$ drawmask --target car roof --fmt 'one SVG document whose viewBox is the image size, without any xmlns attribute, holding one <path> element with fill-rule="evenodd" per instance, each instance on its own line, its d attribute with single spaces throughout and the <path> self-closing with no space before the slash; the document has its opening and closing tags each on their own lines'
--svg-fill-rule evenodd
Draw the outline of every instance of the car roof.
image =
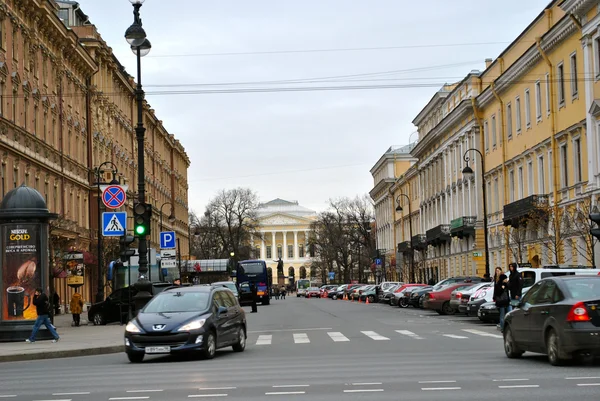
<svg viewBox="0 0 600 401">
<path fill-rule="evenodd" d="M 190 292 L 201 292 L 208 293 L 212 291 L 217 288 L 221 288 L 225 289 L 225 287 L 215 287 L 208 285 L 196 285 L 198 286 L 180 287 L 172 287 L 165 290 L 161 293 L 172 292 L 185 292 L 183 293 Z"/>
<path fill-rule="evenodd" d="M 218 285 L 231 284 L 235 284 L 235 282 L 231 281 L 221 281 L 212 283 L 210 284 L 214 286 Z"/>
<path fill-rule="evenodd" d="M 583 280 L 596 279 L 600 279 L 600 275 L 595 275 L 597 276 L 591 275 L 571 275 L 567 276 L 557 276 L 547 277 L 541 280 L 540 281 L 552 279 L 558 279 L 566 281 L 573 280 Z"/>
</svg>

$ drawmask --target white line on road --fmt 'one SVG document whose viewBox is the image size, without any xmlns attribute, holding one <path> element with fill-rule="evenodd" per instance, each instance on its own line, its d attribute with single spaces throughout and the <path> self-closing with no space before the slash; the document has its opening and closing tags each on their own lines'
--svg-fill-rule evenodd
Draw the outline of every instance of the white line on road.
<svg viewBox="0 0 600 401">
<path fill-rule="evenodd" d="M 600 376 L 596 377 L 565 377 L 566 380 L 591 380 L 600 379 Z"/>
<path fill-rule="evenodd" d="M 126 400 L 135 400 L 148 399 L 151 397 L 147 396 L 139 396 L 137 397 L 117 397 L 109 398 L 109 401 Z"/>
<path fill-rule="evenodd" d="M 345 342 L 350 341 L 349 339 L 340 332 L 328 332 L 329 337 L 335 342 Z"/>
<path fill-rule="evenodd" d="M 422 391 L 438 391 L 455 390 L 461 390 L 461 387 L 430 387 L 428 388 L 421 388 Z"/>
<path fill-rule="evenodd" d="M 270 345 L 272 341 L 272 335 L 259 335 L 259 336 L 256 342 L 256 345 Z"/>
<path fill-rule="evenodd" d="M 473 329 L 461 329 L 464 331 L 469 333 L 478 335 L 486 337 L 500 338 L 501 340 L 503 337 L 504 336 L 497 334 L 489 333 L 484 331 Z"/>
<path fill-rule="evenodd" d="M 410 337 L 416 339 L 422 339 L 424 338 L 420 336 L 415 333 L 408 330 L 396 330 L 397 333 Z"/>
<path fill-rule="evenodd" d="M 215 394 L 200 394 L 188 395 L 188 398 L 200 398 L 217 397 L 224 397 L 228 396 L 228 394 L 222 393 L 219 393 Z"/>
<path fill-rule="evenodd" d="M 366 383 L 350 383 L 354 386 L 359 386 L 376 385 L 382 385 L 382 383 L 380 382 L 370 382 Z"/>
<path fill-rule="evenodd" d="M 578 384 L 576 385 L 578 386 L 600 386 L 600 383 L 580 383 Z"/>
<path fill-rule="evenodd" d="M 265 395 L 296 395 L 305 394 L 305 392 L 303 391 L 295 391 L 293 392 L 266 392 Z"/>
<path fill-rule="evenodd" d="M 374 340 L 379 341 L 386 340 L 390 340 L 389 338 L 382 336 L 377 333 L 373 331 L 361 331 L 361 333 L 373 339 Z"/>
<path fill-rule="evenodd" d="M 136 393 L 153 392 L 161 392 L 165 390 L 159 389 L 148 389 L 144 390 L 144 389 L 142 390 L 128 390 L 125 392 L 130 393 Z"/>
<path fill-rule="evenodd" d="M 495 379 L 492 381 L 497 382 L 507 382 L 524 381 L 528 381 L 531 379 L 525 378 L 507 378 L 505 379 Z"/>
<path fill-rule="evenodd" d="M 527 388 L 539 388 L 539 385 L 507 385 L 503 386 L 498 386 L 498 388 L 503 389 L 508 389 Z"/>
<path fill-rule="evenodd" d="M 310 343 L 310 341 L 306 333 L 294 333 L 293 335 L 294 339 L 294 343 L 299 344 L 306 343 Z"/>
<path fill-rule="evenodd" d="M 351 390 L 343 390 L 344 393 L 352 393 L 369 392 L 382 392 L 385 390 L 383 389 L 355 389 Z"/>
<path fill-rule="evenodd" d="M 310 387 L 310 385 L 306 384 L 298 384 L 296 385 L 292 384 L 290 385 L 274 385 L 271 387 L 276 388 L 287 388 L 304 387 Z"/>
<path fill-rule="evenodd" d="M 209 388 L 199 388 L 199 390 L 211 391 L 220 390 L 225 390 L 236 389 L 236 387 L 213 387 Z"/>
<path fill-rule="evenodd" d="M 51 394 L 54 396 L 58 396 L 75 395 L 88 395 L 91 393 L 89 392 L 66 392 L 64 393 L 55 393 Z"/>
<path fill-rule="evenodd" d="M 303 331 L 325 330 L 330 330 L 333 328 L 328 327 L 325 327 L 321 328 L 316 328 L 296 329 L 286 329 L 266 330 L 252 331 L 248 331 L 248 334 L 255 333 L 261 333 L 282 332 Z"/>
<path fill-rule="evenodd" d="M 17 395 L 0 395 L 0 398 L 8 398 L 17 397 Z"/>
<path fill-rule="evenodd" d="M 451 334 L 443 334 L 443 336 L 456 339 L 468 339 L 468 337 L 464 336 L 457 335 Z"/>
<path fill-rule="evenodd" d="M 419 381 L 418 384 L 432 384 L 449 383 L 456 383 L 456 380 L 435 380 L 433 381 Z"/>
</svg>

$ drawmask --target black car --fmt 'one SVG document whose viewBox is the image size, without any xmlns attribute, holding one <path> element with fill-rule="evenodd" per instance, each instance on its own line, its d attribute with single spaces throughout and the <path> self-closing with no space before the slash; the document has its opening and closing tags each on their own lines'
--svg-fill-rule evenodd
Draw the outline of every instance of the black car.
<svg viewBox="0 0 600 401">
<path fill-rule="evenodd" d="M 252 289 L 250 285 L 250 283 L 246 282 L 239 284 L 238 291 L 238 300 L 240 305 L 244 306 L 248 306 L 253 304 L 253 296 Z"/>
<path fill-rule="evenodd" d="M 600 356 L 600 276 L 563 276 L 546 278 L 533 285 L 520 301 L 518 307 L 506 315 L 504 331 L 504 346 L 507 357 L 512 358 L 520 357 L 525 351 L 547 354 L 550 364 L 559 365 L 575 356 L 596 357 Z"/>
<path fill-rule="evenodd" d="M 238 288 L 235 282 L 231 281 L 223 281 L 219 282 L 215 282 L 210 285 L 215 286 L 221 286 L 227 288 L 233 292 L 234 296 L 238 297 L 238 292 L 239 294 Z"/>
<path fill-rule="evenodd" d="M 421 287 L 412 291 L 409 300 L 409 305 L 414 307 L 417 308 L 422 308 L 422 300 L 424 299 L 424 295 L 432 291 L 433 291 L 433 287 L 429 286 L 427 287 Z"/>
<path fill-rule="evenodd" d="M 213 358 L 217 349 L 230 346 L 237 352 L 244 351 L 246 343 L 246 320 L 245 313 L 232 292 L 221 286 L 195 286 L 168 289 L 153 298 L 125 328 L 125 349 L 130 362 L 141 362 L 146 354 L 172 354 L 199 351 L 208 359 Z"/>
</svg>

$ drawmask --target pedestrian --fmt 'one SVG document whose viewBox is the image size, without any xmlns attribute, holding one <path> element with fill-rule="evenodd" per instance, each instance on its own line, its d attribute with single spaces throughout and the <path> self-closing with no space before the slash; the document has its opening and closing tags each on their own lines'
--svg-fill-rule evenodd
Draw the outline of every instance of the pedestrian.
<svg viewBox="0 0 600 401">
<path fill-rule="evenodd" d="M 510 306 L 510 298 L 508 288 L 508 279 L 499 266 L 495 270 L 494 288 L 493 299 L 498 310 L 500 315 L 500 321 L 498 327 L 502 333 L 504 329 L 504 318 Z"/>
<path fill-rule="evenodd" d="M 286 290 L 285 286 L 282 286 L 281 291 L 281 295 L 283 300 L 284 299 L 285 301 L 286 294 Z"/>
<path fill-rule="evenodd" d="M 82 312 L 83 303 L 81 294 L 77 292 L 77 288 L 72 296 L 70 303 L 70 310 L 72 314 L 73 320 L 73 325 L 79 328 L 80 324 L 80 316 Z"/>
<path fill-rule="evenodd" d="M 37 317 L 30 337 L 25 341 L 29 343 L 35 343 L 37 334 L 42 324 L 44 324 L 54 339 L 51 341 L 55 343 L 60 340 L 60 338 L 51 322 L 49 318 L 49 303 L 48 296 L 43 292 L 42 288 L 36 288 L 34 295 L 33 303 L 36 307 Z"/>
<path fill-rule="evenodd" d="M 257 288 L 255 283 L 251 283 L 252 299 L 252 309 L 251 313 L 257 313 Z"/>
<path fill-rule="evenodd" d="M 59 315 L 60 313 L 60 298 L 57 292 L 55 291 L 53 295 L 53 299 L 54 313 L 55 315 Z"/>
<path fill-rule="evenodd" d="M 276 286 L 273 290 L 274 296 L 277 301 L 279 298 L 279 287 Z"/>
<path fill-rule="evenodd" d="M 509 310 L 512 310 L 512 306 L 517 304 L 520 298 L 522 297 L 523 281 L 521 274 L 518 270 L 517 263 L 509 263 L 509 270 L 510 274 L 508 287 L 511 301 L 511 305 L 509 305 Z"/>
<path fill-rule="evenodd" d="M 483 282 L 490 282 L 492 281 L 489 273 L 485 273 L 483 277 Z"/>
<path fill-rule="evenodd" d="M 173 286 L 175 286 L 180 287 L 181 285 L 181 279 L 179 278 L 177 278 L 173 280 Z"/>
</svg>

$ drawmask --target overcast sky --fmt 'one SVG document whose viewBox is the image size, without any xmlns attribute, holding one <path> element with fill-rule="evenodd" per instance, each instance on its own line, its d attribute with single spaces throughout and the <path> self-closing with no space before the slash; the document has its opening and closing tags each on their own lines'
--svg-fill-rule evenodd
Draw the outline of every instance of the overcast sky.
<svg viewBox="0 0 600 401">
<path fill-rule="evenodd" d="M 280 198 L 299 201 L 301 205 L 320 211 L 324 209 L 329 198 L 367 194 L 373 185 L 370 169 L 389 146 L 407 144 L 414 129 L 411 121 L 443 83 L 460 80 L 472 69 L 484 69 L 484 58 L 495 58 L 548 4 L 550 0 L 434 0 L 424 1 L 390 0 L 146 0 L 141 10 L 143 25 L 152 44 L 151 54 L 142 60 L 142 79 L 148 100 L 168 131 L 183 143 L 192 163 L 188 172 L 190 208 L 201 213 L 209 200 L 222 188 L 248 187 L 256 191 L 262 201 Z M 135 75 L 135 58 L 122 36 L 133 20 L 132 7 L 128 0 L 79 0 L 82 8 L 131 75 Z M 350 90 L 319 90 L 315 88 L 395 85 L 401 88 Z M 313 88 L 307 91 L 287 91 L 280 88 Z M 201 93 L 207 91 L 224 90 L 235 93 Z M 248 88 L 270 91 L 248 93 Z M 279 83 L 264 81 L 304 81 Z"/>
</svg>

